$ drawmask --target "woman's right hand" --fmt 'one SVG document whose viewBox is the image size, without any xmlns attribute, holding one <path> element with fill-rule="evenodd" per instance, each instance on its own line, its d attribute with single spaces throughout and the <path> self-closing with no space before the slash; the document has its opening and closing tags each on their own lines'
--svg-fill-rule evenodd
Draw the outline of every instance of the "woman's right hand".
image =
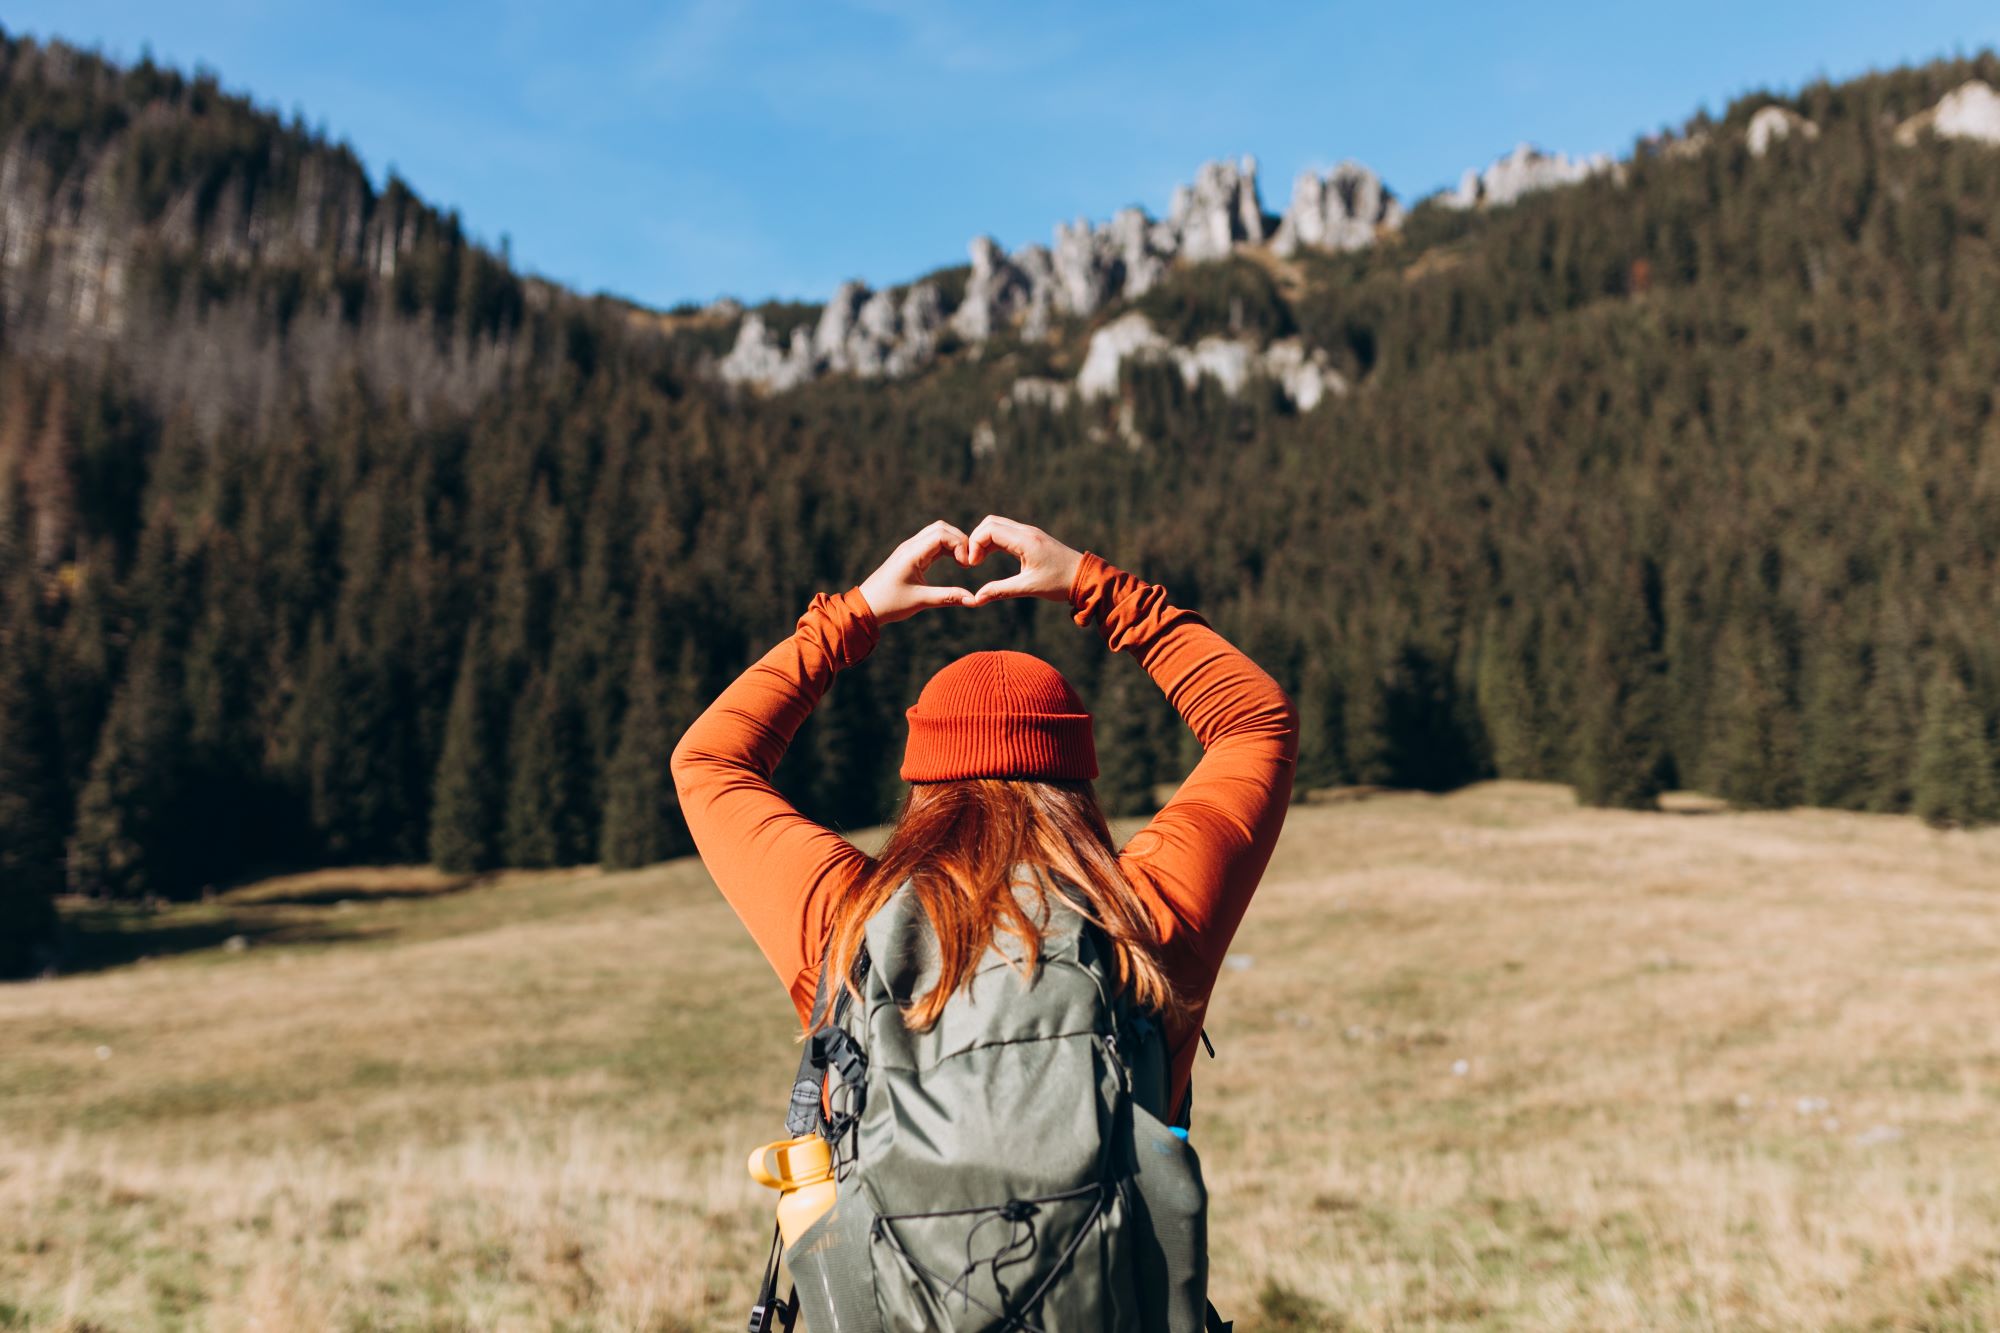
<svg viewBox="0 0 2000 1333">
<path fill-rule="evenodd" d="M 962 563 L 976 567 L 992 549 L 998 549 L 1020 560 L 1021 569 L 1013 575 L 984 584 L 968 596 L 960 605 L 974 608 L 1001 599 L 1032 596 L 1058 601 L 1067 601 L 1081 562 L 1081 554 L 1038 528 L 1002 516 L 989 514 L 969 534 Z"/>
<path fill-rule="evenodd" d="M 966 555 L 968 535 L 941 518 L 904 541 L 858 588 L 878 623 L 884 625 L 905 619 L 931 607 L 972 605 L 969 591 L 960 587 L 930 585 L 925 580 L 925 572 L 939 557 L 949 552 L 965 565 L 973 563 Z"/>
</svg>

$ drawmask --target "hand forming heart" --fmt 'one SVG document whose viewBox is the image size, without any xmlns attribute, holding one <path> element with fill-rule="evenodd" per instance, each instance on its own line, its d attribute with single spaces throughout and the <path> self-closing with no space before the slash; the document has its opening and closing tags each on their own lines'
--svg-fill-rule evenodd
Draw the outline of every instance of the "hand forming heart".
<svg viewBox="0 0 2000 1333">
<path fill-rule="evenodd" d="M 1080 553 L 1032 526 L 990 513 L 969 534 L 940 519 L 907 539 L 859 587 L 879 623 L 894 623 L 933 606 L 977 607 L 1002 599 L 1031 596 L 1066 602 L 1081 559 Z M 975 590 L 929 585 L 923 575 L 938 557 L 949 551 L 964 568 L 977 567 L 994 548 L 1017 558 L 1022 566 L 1015 574 L 989 582 Z"/>
</svg>

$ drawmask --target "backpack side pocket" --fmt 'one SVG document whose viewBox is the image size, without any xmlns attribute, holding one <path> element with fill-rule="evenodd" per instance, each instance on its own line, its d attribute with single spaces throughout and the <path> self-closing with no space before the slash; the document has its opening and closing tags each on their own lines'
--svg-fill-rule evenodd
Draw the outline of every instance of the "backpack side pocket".
<svg viewBox="0 0 2000 1333">
<path fill-rule="evenodd" d="M 809 1333 L 883 1333 L 871 1276 L 869 1233 L 872 1214 L 863 1195 L 844 1181 L 838 1186 L 835 1205 L 808 1227 L 786 1251 L 785 1262 L 798 1289 L 800 1306 Z"/>
<path fill-rule="evenodd" d="M 1138 1243 L 1136 1256 L 1144 1327 L 1177 1333 L 1197 1333 L 1203 1329 L 1207 1303 L 1207 1192 L 1197 1152 L 1144 1107 L 1132 1106 L 1134 1164 L 1130 1180 Z"/>
</svg>

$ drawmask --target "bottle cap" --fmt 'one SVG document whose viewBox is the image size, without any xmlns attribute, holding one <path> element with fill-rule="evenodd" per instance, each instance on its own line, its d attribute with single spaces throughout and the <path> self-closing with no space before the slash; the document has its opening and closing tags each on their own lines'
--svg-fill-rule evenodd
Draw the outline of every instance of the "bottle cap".
<svg viewBox="0 0 2000 1333">
<path fill-rule="evenodd" d="M 832 1173 L 830 1145 L 816 1133 L 771 1143 L 751 1151 L 747 1164 L 748 1172 L 758 1183 L 781 1190 L 787 1190 L 828 1178 Z"/>
</svg>

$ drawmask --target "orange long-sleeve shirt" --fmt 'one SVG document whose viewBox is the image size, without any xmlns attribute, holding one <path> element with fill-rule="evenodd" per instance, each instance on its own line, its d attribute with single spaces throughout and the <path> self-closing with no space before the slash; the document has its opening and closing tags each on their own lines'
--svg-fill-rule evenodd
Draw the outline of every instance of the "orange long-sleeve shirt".
<svg viewBox="0 0 2000 1333">
<path fill-rule="evenodd" d="M 1174 606 L 1162 589 L 1085 551 L 1068 594 L 1075 623 L 1095 626 L 1111 650 L 1132 653 L 1195 734 L 1204 756 L 1170 800 L 1119 852 L 1120 865 L 1158 924 L 1168 975 L 1194 1003 L 1186 1023 L 1167 1032 L 1172 1053 L 1171 1105 L 1178 1105 L 1189 1083 L 1201 1025 L 1222 961 L 1272 853 L 1290 798 L 1298 752 L 1298 722 L 1293 703 L 1271 677 L 1191 610 Z M 860 661 L 875 647 L 881 628 L 857 586 L 837 595 L 815 594 L 793 633 L 730 683 L 674 747 L 671 770 L 684 816 L 711 876 L 790 992 L 802 1025 L 808 1021 L 832 906 L 870 867 L 872 859 L 840 835 L 804 817 L 777 792 L 769 779 L 797 730 L 839 671 Z"/>
</svg>

